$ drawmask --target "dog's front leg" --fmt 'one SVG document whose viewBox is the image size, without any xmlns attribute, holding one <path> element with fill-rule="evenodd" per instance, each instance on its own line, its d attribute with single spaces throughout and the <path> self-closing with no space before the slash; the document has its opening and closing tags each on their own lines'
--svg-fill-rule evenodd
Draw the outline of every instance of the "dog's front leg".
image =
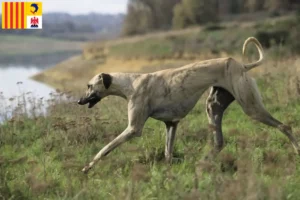
<svg viewBox="0 0 300 200">
<path fill-rule="evenodd" d="M 166 126 L 166 134 L 165 151 L 165 158 L 167 163 L 172 164 L 173 153 L 173 149 L 175 137 L 177 128 L 178 122 L 165 122 Z"/>
<path fill-rule="evenodd" d="M 107 155 L 114 149 L 118 146 L 127 141 L 132 137 L 140 135 L 140 131 L 142 130 L 139 130 L 131 126 L 128 126 L 121 134 L 108 144 L 100 150 L 98 154 L 94 157 L 93 161 L 91 162 L 81 170 L 85 173 L 86 173 L 90 170 L 97 161 L 101 160 L 101 158 Z"/>
<path fill-rule="evenodd" d="M 143 108 L 145 107 L 141 107 L 138 105 L 145 105 L 143 104 L 135 104 L 131 101 L 129 101 L 128 106 L 128 126 L 121 134 L 108 144 L 100 150 L 100 152 L 94 157 L 93 161 L 88 164 L 88 165 L 81 170 L 85 173 L 86 173 L 90 170 L 97 161 L 101 160 L 101 158 L 107 155 L 114 149 L 123 143 L 134 137 L 140 137 L 142 133 L 142 129 L 148 117 L 148 112 Z"/>
</svg>

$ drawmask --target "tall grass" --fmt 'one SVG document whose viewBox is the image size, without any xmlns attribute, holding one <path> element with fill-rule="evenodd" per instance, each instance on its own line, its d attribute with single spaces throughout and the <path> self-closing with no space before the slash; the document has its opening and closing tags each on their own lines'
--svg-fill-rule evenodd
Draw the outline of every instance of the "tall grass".
<svg viewBox="0 0 300 200">
<path fill-rule="evenodd" d="M 211 148 L 212 134 L 207 121 L 205 111 L 205 94 L 188 116 L 180 122 L 175 143 L 174 164 L 170 167 L 163 161 L 165 128 L 162 122 L 148 119 L 141 138 L 136 138 L 113 151 L 93 168 L 88 175 L 82 174 L 80 170 L 102 147 L 123 131 L 127 124 L 127 114 L 126 101 L 113 97 L 105 99 L 93 109 L 79 106 L 70 96 L 76 96 L 76 93 L 64 95 L 70 98 L 62 98 L 63 93 L 56 93 L 49 100 L 35 99 L 29 95 L 24 94 L 12 101 L 18 101 L 20 108 L 11 113 L 9 109 L 1 109 L 1 116 L 6 116 L 5 121 L 0 126 L 0 199 L 173 199 L 299 199 L 300 194 L 299 187 L 300 182 L 299 157 L 295 155 L 292 147 L 287 138 L 277 130 L 258 123 L 249 119 L 237 104 L 233 103 L 225 113 L 223 125 L 226 146 L 217 157 L 206 161 L 202 159 Z M 261 66 L 256 72 L 257 81 L 267 108 L 277 119 L 292 126 L 296 137 L 300 138 L 300 121 L 299 80 L 296 74 L 299 61 L 291 59 Z M 47 114 L 42 114 L 43 108 L 42 104 L 47 104 Z M 26 109 L 33 101 L 36 106 Z"/>
</svg>

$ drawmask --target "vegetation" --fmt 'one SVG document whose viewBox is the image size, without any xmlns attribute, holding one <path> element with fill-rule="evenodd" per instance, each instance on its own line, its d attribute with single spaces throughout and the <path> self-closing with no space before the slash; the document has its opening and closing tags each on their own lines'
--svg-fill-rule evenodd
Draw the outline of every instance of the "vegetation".
<svg viewBox="0 0 300 200">
<path fill-rule="evenodd" d="M 3 56 L 18 55 L 40 55 L 48 53 L 60 52 L 77 51 L 81 51 L 83 44 L 82 42 L 66 41 L 50 38 L 45 38 L 33 36 L 29 36 L 7 35 L 0 35 L 0 53 L 3 58 Z"/>
<path fill-rule="evenodd" d="M 210 22 L 216 22 L 218 19 L 218 15 L 216 15 L 217 9 L 217 1 L 205 0 L 200 1 L 198 0 L 182 0 L 182 2 L 181 3 L 176 5 L 174 9 L 173 29 L 174 28 L 184 28 L 191 25 L 204 24 Z"/>
<path fill-rule="evenodd" d="M 167 0 L 163 1 L 155 0 L 129 0 L 127 13 L 123 27 L 123 35 L 129 35 L 142 34 L 157 30 L 164 30 L 173 28 L 176 29 L 180 29 L 195 25 L 199 25 L 222 20 L 228 16 L 234 14 L 252 13 L 253 17 L 258 12 L 262 11 L 269 13 L 269 16 L 278 16 L 285 12 L 289 12 L 297 9 L 300 5 L 298 1 L 290 0 L 211 0 Z M 234 18 L 238 18 L 238 16 L 234 16 Z"/>
<path fill-rule="evenodd" d="M 116 97 L 109 97 L 97 105 L 93 110 L 77 105 L 71 96 L 79 96 L 74 93 L 67 92 L 63 94 L 57 91 L 50 100 L 36 99 L 30 94 L 24 94 L 9 100 L 18 105 L 17 109 L 11 110 L 1 95 L 0 108 L 0 114 L 2 121 L 0 128 L 0 198 L 7 199 L 146 199 L 298 199 L 299 195 L 300 173 L 299 169 L 300 161 L 299 156 L 295 155 L 293 149 L 286 136 L 274 129 L 253 121 L 248 118 L 237 104 L 233 103 L 226 112 L 223 124 L 226 145 L 218 157 L 205 161 L 201 158 L 211 149 L 212 135 L 205 114 L 205 99 L 206 93 L 189 115 L 179 125 L 175 146 L 174 164 L 170 167 L 163 162 L 165 126 L 160 122 L 149 119 L 143 131 L 143 136 L 132 140 L 114 151 L 92 169 L 88 175 L 82 174 L 80 170 L 101 148 L 120 133 L 127 125 L 127 113 L 126 102 Z M 299 97 L 300 93 L 300 79 L 296 76 L 299 60 L 292 59 L 283 61 L 278 60 L 272 63 L 268 62 L 257 70 L 264 70 L 255 75 L 265 103 L 268 110 L 278 119 L 292 126 L 296 137 L 300 137 L 299 117 L 300 107 Z M 47 114 L 38 115 L 44 113 L 43 104 L 48 106 Z"/>
<path fill-rule="evenodd" d="M 273 20 L 268 21 L 268 20 L 250 24 L 220 23 L 222 24 L 211 23 L 201 27 L 192 29 L 189 31 L 181 33 L 171 32 L 157 36 L 155 35 L 131 42 L 122 42 L 115 45 L 110 45 L 108 51 L 110 56 L 120 57 L 128 59 L 137 58 L 156 59 L 177 58 L 177 59 L 185 57 L 196 57 L 200 55 L 209 54 L 213 57 L 219 57 L 225 53 L 234 54 L 240 54 L 241 50 L 241 46 L 246 38 L 253 35 L 258 38 L 266 49 L 270 49 L 283 48 L 283 52 L 287 54 L 297 54 L 300 52 L 298 39 L 300 31 L 300 26 L 298 22 L 298 18 L 294 16 L 290 16 L 290 17 L 275 21 Z"/>
<path fill-rule="evenodd" d="M 42 72 L 33 77 L 34 79 L 45 83 L 59 89 L 78 89 L 79 86 L 84 86 L 89 78 L 95 74 L 101 72 L 139 72 L 142 70 L 149 72 L 162 69 L 181 66 L 185 64 L 205 59 L 209 59 L 218 57 L 233 56 L 242 61 L 241 50 L 243 42 L 250 36 L 255 36 L 259 38 L 268 54 L 268 59 L 282 59 L 288 57 L 294 57 L 299 55 L 299 39 L 300 28 L 296 15 L 288 15 L 265 20 L 260 20 L 253 22 L 236 23 L 232 22 L 212 23 L 198 27 L 162 32 L 153 33 L 125 38 L 121 38 L 105 42 L 101 41 L 97 42 L 89 43 L 84 47 L 83 54 L 58 64 L 56 67 Z M 256 58 L 256 51 L 249 49 L 249 57 Z M 75 84 L 74 77 L 78 77 Z M 266 45 L 268 42 L 270 46 Z"/>
<path fill-rule="evenodd" d="M 169 29 L 171 26 L 173 15 L 173 8 L 176 4 L 180 2 L 180 0 L 166 0 L 162 1 L 158 0 L 129 0 L 128 5 L 127 14 L 123 26 L 123 35 L 133 35 L 140 34 L 148 32 L 152 30 L 163 29 Z"/>
</svg>

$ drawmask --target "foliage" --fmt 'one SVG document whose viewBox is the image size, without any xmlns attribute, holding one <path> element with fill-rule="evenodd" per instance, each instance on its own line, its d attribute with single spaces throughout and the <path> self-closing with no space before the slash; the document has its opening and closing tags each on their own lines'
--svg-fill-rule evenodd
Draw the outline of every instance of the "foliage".
<svg viewBox="0 0 300 200">
<path fill-rule="evenodd" d="M 171 27 L 173 15 L 173 7 L 181 0 L 163 0 L 165 1 L 157 0 L 129 0 L 127 8 L 127 14 L 124 22 L 123 29 L 123 35 L 129 35 L 140 34 L 148 32 L 159 29 L 168 29 Z"/>
<path fill-rule="evenodd" d="M 261 41 L 262 45 L 266 47 L 266 48 L 270 48 L 272 44 L 279 45 L 283 45 L 285 44 L 287 39 L 289 35 L 289 32 L 285 30 L 278 30 L 274 31 L 261 31 L 257 32 L 255 37 L 260 41 Z"/>
<path fill-rule="evenodd" d="M 183 6 L 183 4 L 177 4 L 174 8 L 174 15 L 172 23 L 173 29 L 180 29 L 185 28 L 187 27 L 189 23 L 188 23 L 189 21 L 187 15 L 185 14 L 185 10 Z"/>
<path fill-rule="evenodd" d="M 209 23 L 199 28 L 192 28 L 184 30 L 185 31 L 176 30 L 164 33 L 154 34 L 144 37 L 140 37 L 129 42 L 120 42 L 115 44 L 109 45 L 109 56 L 127 59 L 172 59 L 193 58 L 204 56 L 209 56 L 210 58 L 224 56 L 224 52 L 232 54 L 241 54 L 241 46 L 247 37 L 254 36 L 261 42 L 264 48 L 269 49 L 274 53 L 279 46 L 284 54 L 289 55 L 293 54 L 297 55 L 299 51 L 299 36 L 300 28 L 297 17 L 291 16 L 289 17 L 271 21 L 267 20 L 249 25 L 245 26 L 241 23 L 237 24 L 215 23 Z M 270 57 L 274 55 L 270 53 Z"/>
<path fill-rule="evenodd" d="M 190 26 L 199 25 L 212 22 L 215 22 L 223 19 L 223 16 L 228 16 L 234 14 L 255 13 L 261 11 L 268 12 L 272 16 L 279 16 L 282 12 L 286 12 L 292 10 L 296 10 L 300 3 L 292 0 L 167 0 L 163 1 L 157 0 L 130 0 L 128 6 L 127 14 L 123 28 L 123 34 L 128 35 L 143 34 L 157 30 L 163 30 L 172 28 L 175 29 L 182 29 Z M 232 18 L 237 18 L 233 15 Z"/>
<path fill-rule="evenodd" d="M 251 12 L 255 12 L 261 10 L 263 10 L 264 6 L 266 0 L 246 0 L 245 2 L 245 6 L 248 11 Z"/>
<path fill-rule="evenodd" d="M 298 54 L 300 51 L 300 43 L 298 39 L 299 37 L 300 26 L 298 22 L 298 16 L 294 17 L 294 18 L 277 22 L 278 23 L 270 23 L 266 22 L 263 24 L 259 24 L 256 26 L 258 30 L 255 36 L 256 36 L 259 41 L 267 48 L 269 48 L 272 46 L 276 48 L 279 44 L 280 45 L 284 47 L 287 47 L 287 51 L 289 51 Z"/>
<path fill-rule="evenodd" d="M 184 28 L 191 25 L 197 25 L 206 23 L 211 22 L 216 22 L 218 19 L 217 8 L 217 4 L 216 0 L 183 0 L 181 4 L 177 4 L 175 8 L 174 9 L 174 14 L 173 27 L 176 28 Z"/>
</svg>

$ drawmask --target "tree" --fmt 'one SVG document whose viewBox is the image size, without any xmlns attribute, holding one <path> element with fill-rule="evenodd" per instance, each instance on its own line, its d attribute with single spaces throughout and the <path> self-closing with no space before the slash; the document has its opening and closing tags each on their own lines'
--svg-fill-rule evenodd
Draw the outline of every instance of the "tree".
<svg viewBox="0 0 300 200">
<path fill-rule="evenodd" d="M 245 10 L 243 10 L 244 5 L 247 0 L 231 0 L 229 1 L 230 3 L 230 7 L 227 14 L 229 13 L 236 14 L 241 13 Z M 263 1 L 265 0 L 261 0 Z"/>
<path fill-rule="evenodd" d="M 156 0 L 157 2 L 157 11 L 158 9 L 157 15 L 157 19 L 159 22 L 159 29 L 169 29 L 172 27 L 172 23 L 174 14 L 174 9 L 177 4 L 181 2 L 181 0 Z"/>
<path fill-rule="evenodd" d="M 168 29 L 172 26 L 173 12 L 173 7 L 182 0 L 130 0 L 127 9 L 127 13 L 123 27 L 123 34 L 128 35 L 139 34 L 154 30 L 164 29 Z"/>
<path fill-rule="evenodd" d="M 127 12 L 128 12 L 124 21 L 122 33 L 124 35 L 131 35 L 142 34 L 147 32 L 152 29 L 153 29 L 153 23 L 152 21 L 153 19 L 151 15 L 151 11 L 141 3 L 139 1 L 135 0 L 135 1 L 130 2 L 127 7 Z"/>
<path fill-rule="evenodd" d="M 273 12 L 283 10 L 288 8 L 289 4 L 289 0 L 266 0 L 265 3 L 265 7 L 268 11 Z"/>
<path fill-rule="evenodd" d="M 219 5 L 217 0 L 183 0 L 181 4 L 176 5 L 175 10 L 174 8 L 173 28 L 183 28 L 187 26 L 192 25 L 202 24 L 210 22 L 216 22 L 218 19 L 218 5 Z"/>
<path fill-rule="evenodd" d="M 177 4 L 174 8 L 174 16 L 172 21 L 172 25 L 174 29 L 182 29 L 189 25 L 189 22 L 187 16 L 184 11 L 184 8 L 182 4 Z"/>
<path fill-rule="evenodd" d="M 255 12 L 263 9 L 264 7 L 265 1 L 263 0 L 246 0 L 245 2 L 245 6 L 249 12 Z"/>
</svg>

